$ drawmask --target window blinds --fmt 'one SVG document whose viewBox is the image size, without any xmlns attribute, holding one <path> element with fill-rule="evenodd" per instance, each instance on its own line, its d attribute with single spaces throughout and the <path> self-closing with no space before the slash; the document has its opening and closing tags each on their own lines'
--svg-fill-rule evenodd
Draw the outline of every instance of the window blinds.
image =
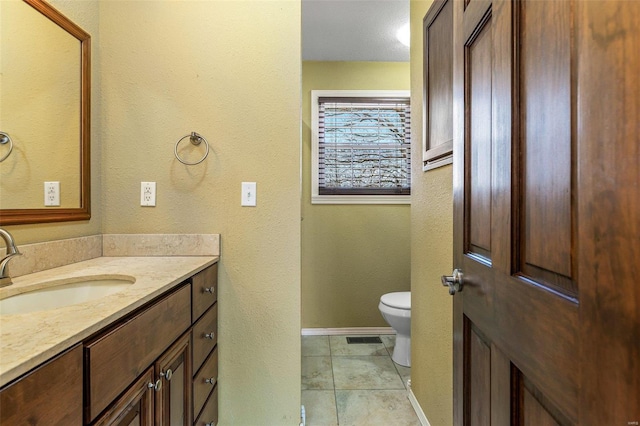
<svg viewBox="0 0 640 426">
<path fill-rule="evenodd" d="M 411 158 L 410 153 L 410 100 L 406 98 L 333 98 L 319 97 L 318 138 L 319 157 L 318 159 L 319 195 L 410 195 Z"/>
</svg>

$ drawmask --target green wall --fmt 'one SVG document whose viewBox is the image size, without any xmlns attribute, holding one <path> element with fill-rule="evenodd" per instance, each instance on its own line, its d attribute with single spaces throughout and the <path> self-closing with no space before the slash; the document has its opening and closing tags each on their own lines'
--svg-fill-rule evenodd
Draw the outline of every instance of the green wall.
<svg viewBox="0 0 640 426">
<path fill-rule="evenodd" d="M 311 205 L 311 103 L 311 90 L 341 89 L 346 90 L 409 90 L 409 63 L 343 62 L 321 62 L 305 61 L 302 66 L 303 108 L 303 155 L 302 162 L 303 176 L 302 199 L 302 328 L 370 327 L 388 326 L 379 313 L 378 304 L 381 294 L 394 291 L 408 291 L 410 287 L 410 205 Z"/>
<path fill-rule="evenodd" d="M 453 379 L 452 324 L 452 298 L 440 283 L 440 276 L 452 273 L 453 257 L 453 237 L 452 232 L 453 204 L 452 166 L 448 165 L 428 172 L 422 172 L 422 158 L 414 154 L 412 169 L 411 253 L 412 325 L 412 390 L 427 418 L 432 426 L 452 425 L 453 421 L 452 388 Z M 423 18 L 432 2 L 431 0 L 411 0 L 411 73 L 412 105 L 414 117 L 422 117 L 423 64 L 422 25 Z M 412 153 L 422 152 L 422 120 L 412 121 Z"/>
<path fill-rule="evenodd" d="M 300 414 L 300 173 L 301 1 L 280 0 L 264 1 L 82 1 L 56 0 L 52 3 L 92 35 L 92 217 L 90 221 L 8 227 L 20 244 L 102 233 L 220 233 L 222 246 L 219 273 L 219 382 L 220 425 L 298 425 Z M 176 140 L 192 131 L 200 132 L 212 144 L 208 159 L 198 166 L 184 166 L 175 159 L 173 151 Z M 157 207 L 140 207 L 140 181 L 157 181 Z M 257 207 L 240 207 L 240 190 L 242 181 L 257 181 Z"/>
<path fill-rule="evenodd" d="M 219 274 L 219 397 L 221 425 L 297 425 L 300 414 L 300 114 L 301 61 L 300 44 L 300 1 L 275 0 L 271 1 L 100 1 L 103 117 L 102 138 L 105 233 L 220 233 L 222 246 Z M 174 158 L 174 142 L 194 130 L 206 137 L 212 146 L 208 159 L 196 166 L 185 166 Z M 140 181 L 157 181 L 157 207 L 139 207 Z M 242 181 L 257 182 L 257 207 L 241 207 L 240 198 Z"/>
</svg>

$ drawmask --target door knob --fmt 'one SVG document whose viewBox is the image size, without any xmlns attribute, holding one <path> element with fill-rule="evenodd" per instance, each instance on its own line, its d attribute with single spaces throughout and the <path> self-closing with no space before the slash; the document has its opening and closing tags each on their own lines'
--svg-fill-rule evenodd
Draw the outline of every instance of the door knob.
<svg viewBox="0 0 640 426">
<path fill-rule="evenodd" d="M 453 295 L 457 292 L 461 292 L 463 289 L 463 274 L 461 270 L 455 269 L 452 276 L 442 276 L 441 279 L 442 285 L 449 288 L 449 294 Z"/>
</svg>

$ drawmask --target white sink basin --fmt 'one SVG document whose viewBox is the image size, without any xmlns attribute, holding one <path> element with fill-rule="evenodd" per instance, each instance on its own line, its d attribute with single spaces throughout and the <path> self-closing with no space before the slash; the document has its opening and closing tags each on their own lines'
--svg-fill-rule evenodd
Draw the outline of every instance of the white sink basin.
<svg viewBox="0 0 640 426">
<path fill-rule="evenodd" d="M 98 299 L 123 290 L 135 282 L 135 277 L 121 275 L 117 276 L 94 276 L 76 277 L 68 279 L 40 283 L 32 289 L 0 300 L 0 315 L 22 314 L 65 307 Z"/>
</svg>

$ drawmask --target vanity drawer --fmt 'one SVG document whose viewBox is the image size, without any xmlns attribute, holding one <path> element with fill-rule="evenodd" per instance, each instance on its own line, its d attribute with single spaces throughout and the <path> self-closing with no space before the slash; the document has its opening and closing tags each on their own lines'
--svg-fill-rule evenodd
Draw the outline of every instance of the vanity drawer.
<svg viewBox="0 0 640 426">
<path fill-rule="evenodd" d="M 160 356 L 190 325 L 190 307 L 191 291 L 190 286 L 186 285 L 156 302 L 136 315 L 94 340 L 87 342 L 85 346 L 87 420 L 91 421 L 107 407 L 116 397 Z"/>
<path fill-rule="evenodd" d="M 194 414 L 197 415 L 200 411 L 207 398 L 217 383 L 218 371 L 218 353 L 217 348 L 210 355 L 196 375 L 193 380 L 193 390 Z"/>
<path fill-rule="evenodd" d="M 206 402 L 204 407 L 202 411 L 197 419 L 194 423 L 194 426 L 213 426 L 217 425 L 218 421 L 218 387 L 216 386 L 209 398 Z"/>
<path fill-rule="evenodd" d="M 0 391 L 0 425 L 17 425 L 21 424 L 38 425 L 82 425 L 82 347 L 79 345 L 74 348 L 48 362 L 22 377 L 20 380 L 6 387 Z"/>
<path fill-rule="evenodd" d="M 217 289 L 218 264 L 216 263 L 193 276 L 192 281 L 192 321 L 196 321 L 208 308 L 216 302 L 218 287 Z"/>
<path fill-rule="evenodd" d="M 193 327 L 192 335 L 193 353 L 193 371 L 197 372 L 205 359 L 213 349 L 217 342 L 217 304 L 213 305 Z"/>
</svg>

